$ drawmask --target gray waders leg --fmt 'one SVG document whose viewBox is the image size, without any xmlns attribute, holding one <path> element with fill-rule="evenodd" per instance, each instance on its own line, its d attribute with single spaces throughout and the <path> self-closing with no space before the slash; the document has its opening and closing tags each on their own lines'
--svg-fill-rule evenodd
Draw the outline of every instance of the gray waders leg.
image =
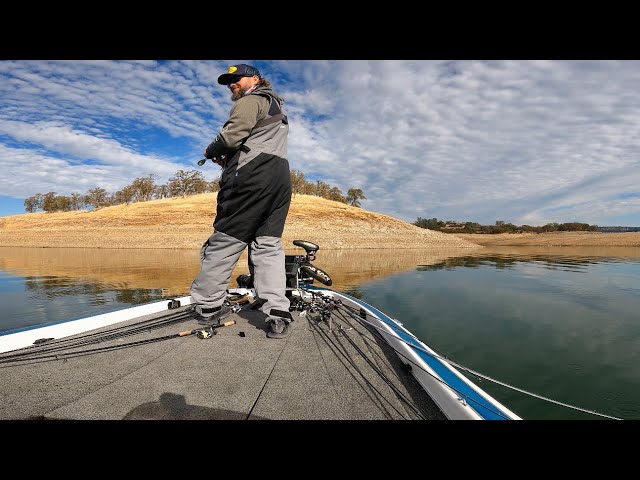
<svg viewBox="0 0 640 480">
<path fill-rule="evenodd" d="M 280 237 L 259 236 L 249 244 L 249 263 L 253 269 L 253 279 L 256 296 L 267 301 L 260 308 L 268 316 L 267 321 L 277 317 L 290 323 L 292 318 L 289 312 L 290 302 L 286 295 L 286 283 L 285 254 Z"/>
<path fill-rule="evenodd" d="M 220 232 L 215 232 L 204 244 L 200 252 L 201 264 L 200 272 L 191 285 L 190 292 L 193 302 L 207 308 L 219 307 L 223 304 L 231 278 L 232 272 L 247 244 L 235 238 Z"/>
</svg>

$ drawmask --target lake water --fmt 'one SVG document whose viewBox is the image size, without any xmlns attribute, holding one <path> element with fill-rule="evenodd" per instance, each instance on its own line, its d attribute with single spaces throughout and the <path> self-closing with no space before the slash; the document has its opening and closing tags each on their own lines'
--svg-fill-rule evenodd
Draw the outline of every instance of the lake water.
<svg viewBox="0 0 640 480">
<path fill-rule="evenodd" d="M 355 296 L 396 318 L 425 343 L 451 360 L 508 386 L 472 377 L 484 389 L 525 419 L 600 419 L 605 418 L 640 419 L 640 248 L 505 247 L 471 251 L 368 250 L 326 251 L 320 249 L 314 264 L 328 272 L 334 280 L 332 288 Z M 198 251 L 18 248 L 2 247 L 0 251 L 0 332 L 30 326 L 95 315 L 146 302 L 187 295 L 190 283 L 200 269 Z M 231 279 L 248 270 L 243 256 Z M 607 416 L 582 412 L 580 408 Z M 286 253 L 301 254 L 301 248 Z"/>
</svg>

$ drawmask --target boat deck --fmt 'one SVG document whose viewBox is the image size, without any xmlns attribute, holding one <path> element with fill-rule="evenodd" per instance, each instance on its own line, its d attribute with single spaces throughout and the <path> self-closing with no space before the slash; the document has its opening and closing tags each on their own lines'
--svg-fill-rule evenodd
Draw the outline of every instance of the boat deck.
<svg viewBox="0 0 640 480">
<path fill-rule="evenodd" d="M 0 419 L 70 419 L 89 420 L 146 419 L 197 420 L 355 420 L 446 419 L 443 414 L 410 373 L 406 371 L 396 354 L 377 334 L 353 319 L 334 318 L 330 323 L 295 311 L 291 334 L 285 339 L 266 338 L 267 325 L 261 312 L 245 309 L 224 319 L 237 323 L 215 329 L 216 335 L 202 340 L 194 333 L 179 337 L 179 332 L 193 332 L 200 327 L 187 311 L 188 307 L 180 307 L 167 313 L 150 315 L 76 336 L 70 339 L 104 339 L 72 348 L 58 349 L 72 340 L 53 340 L 16 351 L 0 354 Z M 109 338 L 110 332 L 134 327 L 143 321 L 147 327 L 134 335 Z M 101 335 L 87 336 L 94 331 Z"/>
</svg>

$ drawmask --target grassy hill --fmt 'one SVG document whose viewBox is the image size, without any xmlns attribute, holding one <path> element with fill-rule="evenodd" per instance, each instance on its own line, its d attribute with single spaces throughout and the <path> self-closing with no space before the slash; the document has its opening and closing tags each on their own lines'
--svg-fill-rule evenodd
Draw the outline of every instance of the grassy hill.
<svg viewBox="0 0 640 480">
<path fill-rule="evenodd" d="M 216 192 L 180 198 L 161 199 L 127 205 L 119 205 L 100 209 L 50 213 L 38 212 L 4 217 L 0 217 L 0 246 L 104 248 L 199 249 L 213 231 L 212 225 L 215 214 Z M 293 197 L 283 236 L 284 247 L 291 246 L 293 239 L 303 239 L 319 244 L 323 250 L 369 248 L 402 249 L 410 248 L 447 249 L 470 249 L 483 248 L 465 239 L 418 227 L 407 222 L 352 206 L 314 196 L 297 194 Z"/>
</svg>

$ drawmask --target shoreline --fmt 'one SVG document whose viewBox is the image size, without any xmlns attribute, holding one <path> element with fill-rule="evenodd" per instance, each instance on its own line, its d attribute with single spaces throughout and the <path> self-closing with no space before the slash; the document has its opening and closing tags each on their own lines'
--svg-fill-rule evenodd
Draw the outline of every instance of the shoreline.
<svg viewBox="0 0 640 480">
<path fill-rule="evenodd" d="M 49 213 L 39 212 L 0 218 L 0 246 L 27 247 L 102 248 L 135 249 L 176 249 L 199 250 L 212 233 L 217 195 L 213 192 L 179 198 L 171 198 L 107 207 L 97 210 L 85 210 Z M 423 229 L 405 221 L 341 203 L 309 195 L 295 195 L 292 199 L 281 240 L 285 249 L 294 248 L 293 240 L 306 240 L 317 244 L 324 250 L 367 249 L 427 249 L 441 250 L 482 248 L 474 243 L 439 232 Z"/>
<path fill-rule="evenodd" d="M 519 246 L 538 247 L 640 247 L 640 232 L 617 232 L 613 233 L 591 232 L 570 232 L 528 233 L 476 234 L 450 234 L 473 243 L 487 247 Z"/>
<path fill-rule="evenodd" d="M 98 209 L 48 213 L 40 212 L 0 217 L 0 247 L 130 249 L 199 250 L 213 232 L 217 194 L 206 193 L 193 196 L 159 199 Z M 317 244 L 324 250 L 384 249 L 388 250 L 417 249 L 435 251 L 468 250 L 482 250 L 488 247 L 517 246 L 533 246 L 548 247 L 559 246 L 640 247 L 640 232 L 603 233 L 599 232 L 574 232 L 479 234 L 447 233 L 421 228 L 411 223 L 385 215 L 314 196 L 298 194 L 293 196 L 282 236 L 284 249 L 294 249 L 293 240 L 306 240 Z"/>
<path fill-rule="evenodd" d="M 296 249 L 292 243 L 294 239 L 308 240 L 318 244 L 322 250 L 401 250 L 462 251 L 483 250 L 495 247 L 617 247 L 640 248 L 640 232 L 609 233 L 593 232 L 565 232 L 508 234 L 442 234 L 423 229 L 403 231 L 371 231 L 356 234 L 353 229 L 327 228 L 323 229 L 311 228 L 307 225 L 287 225 L 281 240 L 286 251 Z M 84 229 L 67 229 L 55 228 L 31 230 L 0 230 L 0 247 L 37 248 L 83 248 L 127 250 L 153 249 L 166 250 L 198 250 L 213 231 L 211 227 L 199 225 L 188 229 L 172 229 L 160 227 Z"/>
</svg>

